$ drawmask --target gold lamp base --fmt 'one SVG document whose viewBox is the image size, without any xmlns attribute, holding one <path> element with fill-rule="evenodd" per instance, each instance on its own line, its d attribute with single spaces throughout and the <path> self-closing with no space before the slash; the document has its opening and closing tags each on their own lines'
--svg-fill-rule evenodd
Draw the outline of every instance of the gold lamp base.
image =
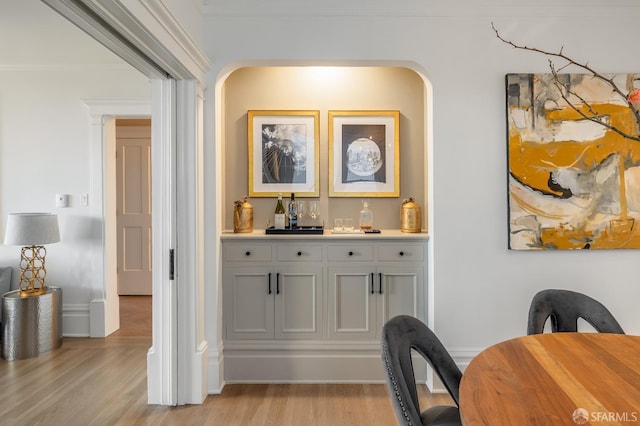
<svg viewBox="0 0 640 426">
<path fill-rule="evenodd" d="M 45 279 L 46 275 L 45 262 L 46 250 L 44 246 L 39 246 L 34 245 L 21 248 L 20 275 L 20 279 L 19 292 L 21 297 L 27 297 L 45 294 L 46 290 Z"/>
</svg>

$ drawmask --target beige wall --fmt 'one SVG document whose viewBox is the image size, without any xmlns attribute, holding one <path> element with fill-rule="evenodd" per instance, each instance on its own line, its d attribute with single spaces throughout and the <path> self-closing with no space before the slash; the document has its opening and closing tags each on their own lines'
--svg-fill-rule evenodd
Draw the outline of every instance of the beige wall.
<svg viewBox="0 0 640 426">
<path fill-rule="evenodd" d="M 252 67 L 235 70 L 224 84 L 224 168 L 223 173 L 224 229 L 233 229 L 232 213 L 234 201 L 248 193 L 247 152 L 247 110 L 320 110 L 320 197 L 321 215 L 326 227 L 330 227 L 336 217 L 351 217 L 357 225 L 362 198 L 329 198 L 328 157 L 328 110 L 400 110 L 400 198 L 367 198 L 374 215 L 374 227 L 381 229 L 399 229 L 401 200 L 408 197 L 414 197 L 423 210 L 423 227 L 425 227 L 426 206 L 425 105 L 425 86 L 421 78 L 414 72 L 405 68 L 355 67 Z M 264 229 L 268 218 L 273 223 L 272 217 L 276 198 L 253 198 L 249 201 L 254 207 L 254 229 Z"/>
</svg>

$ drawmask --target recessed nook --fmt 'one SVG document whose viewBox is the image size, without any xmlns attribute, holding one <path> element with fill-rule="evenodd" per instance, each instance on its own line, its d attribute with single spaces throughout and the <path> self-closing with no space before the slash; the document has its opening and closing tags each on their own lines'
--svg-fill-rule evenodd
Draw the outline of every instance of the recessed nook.
<svg viewBox="0 0 640 426">
<path fill-rule="evenodd" d="M 430 97 L 428 82 L 417 72 L 404 66 L 246 66 L 231 71 L 219 82 L 217 152 L 221 159 L 220 166 L 218 222 L 220 226 L 221 298 L 217 305 L 221 309 L 224 370 L 219 372 L 227 383 L 264 381 L 271 382 L 366 382 L 383 380 L 379 370 L 379 335 L 381 325 L 387 316 L 407 312 L 428 322 L 432 312 L 428 279 L 428 173 L 430 122 L 428 112 Z M 254 229 L 252 234 L 233 234 L 233 203 L 248 194 L 248 114 L 250 110 L 286 111 L 319 110 L 319 197 L 305 198 L 318 201 L 325 229 L 330 228 L 335 218 L 351 218 L 357 223 L 363 200 L 367 201 L 373 213 L 373 227 L 382 230 L 382 236 L 362 240 L 325 235 L 312 238 L 279 238 L 263 234 L 268 222 L 273 220 L 276 197 L 253 197 Z M 400 195 L 396 197 L 329 197 L 329 111 L 400 111 L 399 142 Z M 413 197 L 423 210 L 422 234 L 409 235 L 399 232 L 402 199 Z M 264 285 L 274 285 L 265 306 L 260 290 Z M 306 262 L 300 254 L 309 254 Z M 347 253 L 359 253 L 355 258 Z"/>
<path fill-rule="evenodd" d="M 329 198 L 328 143 L 328 110 L 398 110 L 400 114 L 400 198 L 372 198 L 367 201 L 374 214 L 374 226 L 381 229 L 400 229 L 401 199 L 413 196 L 422 207 L 426 218 L 427 175 L 426 134 L 426 90 L 424 80 L 414 71 L 404 67 L 256 66 L 239 68 L 229 74 L 224 82 L 221 101 L 222 107 L 221 145 L 223 158 L 222 167 L 222 225 L 224 230 L 233 229 L 232 212 L 233 201 L 248 194 L 247 110 L 320 110 L 320 216 L 328 226 L 335 217 L 352 217 L 355 221 L 362 207 L 360 198 Z M 251 198 L 254 209 L 254 227 L 262 230 L 273 213 L 276 198 Z M 425 219 L 423 229 L 427 228 Z"/>
</svg>

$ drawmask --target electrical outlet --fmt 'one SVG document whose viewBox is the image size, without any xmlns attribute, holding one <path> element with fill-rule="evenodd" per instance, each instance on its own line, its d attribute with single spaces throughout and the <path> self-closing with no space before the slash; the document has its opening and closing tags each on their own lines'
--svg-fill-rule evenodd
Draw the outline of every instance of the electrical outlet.
<svg viewBox="0 0 640 426">
<path fill-rule="evenodd" d="M 69 195 L 67 194 L 56 194 L 56 207 L 68 207 L 69 203 Z"/>
</svg>

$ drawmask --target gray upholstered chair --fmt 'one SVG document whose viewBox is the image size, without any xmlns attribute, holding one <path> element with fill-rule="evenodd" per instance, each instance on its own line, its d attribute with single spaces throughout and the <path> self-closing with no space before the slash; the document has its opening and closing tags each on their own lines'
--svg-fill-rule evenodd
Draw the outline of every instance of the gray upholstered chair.
<svg viewBox="0 0 640 426">
<path fill-rule="evenodd" d="M 527 333 L 529 335 L 543 333 L 546 321 L 550 320 L 552 332 L 577 332 L 577 324 L 578 318 L 582 318 L 601 333 L 609 333 L 624 334 L 623 329 L 608 309 L 598 301 L 584 294 L 568 290 L 548 289 L 539 292 L 534 296 L 529 311 Z"/>
<path fill-rule="evenodd" d="M 441 380 L 457 405 L 459 396 L 459 386 L 462 374 L 452 358 L 435 334 L 421 321 L 411 316 L 401 315 L 393 318 L 385 323 L 382 333 L 382 355 L 386 376 L 387 385 L 398 422 L 402 425 L 461 425 L 459 410 L 457 406 L 437 406 L 431 407 L 421 412 L 418 399 L 411 354 L 412 349 L 418 352 L 430 364 Z"/>
</svg>

